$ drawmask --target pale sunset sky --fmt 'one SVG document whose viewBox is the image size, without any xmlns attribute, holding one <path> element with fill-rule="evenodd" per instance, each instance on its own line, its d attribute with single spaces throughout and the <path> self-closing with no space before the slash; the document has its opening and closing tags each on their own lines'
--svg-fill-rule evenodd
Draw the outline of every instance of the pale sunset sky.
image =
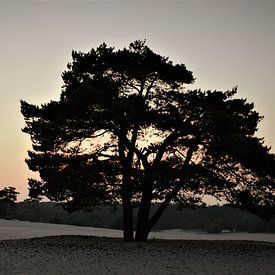
<svg viewBox="0 0 275 275">
<path fill-rule="evenodd" d="M 28 194 L 27 178 L 33 176 L 24 161 L 31 146 L 30 137 L 20 131 L 24 126 L 24 121 L 20 111 L 20 98 L 30 103 L 39 104 L 58 99 L 61 91 L 62 82 L 61 75 L 70 59 L 72 49 L 86 52 L 104 42 L 109 46 L 121 48 L 138 39 L 146 39 L 149 47 L 159 54 L 170 57 L 173 62 L 186 64 L 187 68 L 193 72 L 197 82 L 188 88 L 227 90 L 238 85 L 237 97 L 246 98 L 255 104 L 255 109 L 265 118 L 260 124 L 257 136 L 265 138 L 265 144 L 272 147 L 272 152 L 275 152 L 275 88 L 274 84 L 275 74 L 275 2 L 262 0 L 254 1 L 244 0 L 196 1 L 173 1 L 169 0 L 151 1 L 57 1 L 25 1 L 0 1 L 0 157 L 0 189 L 6 186 L 15 186 L 20 193 L 19 200 L 25 199 Z"/>
</svg>

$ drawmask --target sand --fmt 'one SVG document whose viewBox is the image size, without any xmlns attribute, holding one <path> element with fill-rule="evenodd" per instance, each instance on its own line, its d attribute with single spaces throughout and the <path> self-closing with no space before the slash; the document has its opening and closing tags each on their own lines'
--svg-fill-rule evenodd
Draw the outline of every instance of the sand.
<svg viewBox="0 0 275 275">
<path fill-rule="evenodd" d="M 110 238 L 112 234 L 121 234 L 121 231 L 113 230 L 90 229 L 90 236 L 88 234 L 88 228 L 59 225 L 0 220 L 0 274 L 275 274 L 275 243 L 269 242 L 225 240 L 162 240 L 152 239 L 145 243 L 125 243 L 119 238 Z M 91 236 L 93 230 L 98 233 L 107 234 L 108 238 Z M 180 232 L 175 231 L 170 235 L 179 238 Z M 198 234 L 194 236 L 213 236 L 218 234 Z M 156 232 L 167 237 L 170 232 Z M 61 236 L 49 236 L 56 233 Z M 220 235 L 229 237 L 228 233 Z M 24 236 L 25 239 L 15 239 Z M 41 237 L 42 233 L 48 237 Z M 39 236 L 34 236 L 35 231 Z M 274 234 L 269 234 L 271 239 Z M 74 233 L 69 236 L 70 231 Z"/>
<path fill-rule="evenodd" d="M 104 228 L 87 227 L 67 225 L 43 223 L 23 221 L 13 220 L 6 220 L 0 219 L 0 240 L 13 239 L 18 239 L 62 235 L 81 235 L 86 236 L 109 237 L 122 238 L 123 234 L 121 230 L 104 229 Z M 185 231 L 176 229 L 174 230 L 166 230 L 159 232 L 151 232 L 149 236 L 150 239 L 186 240 L 243 240 L 258 241 L 271 242 L 275 243 L 275 234 L 253 233 L 237 232 L 233 233 L 211 234 L 206 234 L 201 232 Z"/>
</svg>

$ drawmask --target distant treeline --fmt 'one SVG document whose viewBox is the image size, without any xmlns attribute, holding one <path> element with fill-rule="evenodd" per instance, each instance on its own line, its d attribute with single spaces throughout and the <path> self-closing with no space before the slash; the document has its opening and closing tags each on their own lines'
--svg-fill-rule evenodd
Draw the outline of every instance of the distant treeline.
<svg viewBox="0 0 275 275">
<path fill-rule="evenodd" d="M 241 231 L 252 232 L 266 232 L 275 233 L 275 216 L 270 222 L 265 222 L 256 216 L 240 210 L 231 208 L 224 206 L 211 206 L 204 208 L 199 208 L 195 210 L 187 209 L 179 210 L 174 206 L 170 206 L 165 212 L 161 219 L 153 230 L 175 229 L 192 230 L 202 230 L 212 233 L 221 232 L 221 230 Z M 17 203 L 7 211 L 0 211 L 0 218 L 24 220 L 34 222 L 40 222 L 86 226 L 118 229 L 122 229 L 122 207 L 119 205 L 115 207 L 107 206 L 98 207 L 91 211 L 78 211 L 71 214 L 65 211 L 60 204 L 50 202 L 35 203 L 26 201 Z M 156 210 L 158 206 L 153 204 L 152 211 Z"/>
</svg>

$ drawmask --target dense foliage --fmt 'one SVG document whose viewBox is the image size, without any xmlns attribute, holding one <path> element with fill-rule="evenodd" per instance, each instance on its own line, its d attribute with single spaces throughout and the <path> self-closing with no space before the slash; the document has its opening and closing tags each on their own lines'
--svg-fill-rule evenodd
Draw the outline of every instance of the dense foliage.
<svg viewBox="0 0 275 275">
<path fill-rule="evenodd" d="M 0 202 L 8 202 L 12 204 L 16 202 L 17 198 L 17 194 L 18 196 L 19 192 L 17 192 L 15 187 L 4 187 L 4 188 L 0 190 Z"/>
<path fill-rule="evenodd" d="M 235 99 L 236 89 L 226 92 L 216 91 L 186 90 L 184 85 L 194 82 L 193 74 L 183 65 L 174 64 L 166 58 L 155 53 L 142 41 L 134 41 L 128 49 L 116 50 L 103 44 L 87 53 L 72 51 L 73 62 L 68 64 L 68 70 L 63 73 L 64 86 L 59 101 L 53 101 L 37 107 L 22 100 L 21 110 L 26 122 L 26 127 L 22 130 L 31 136 L 33 148 L 27 161 L 29 168 L 40 173 L 41 181 L 30 179 L 29 184 L 31 198 L 45 196 L 54 201 L 67 202 L 67 210 L 72 211 L 92 205 L 122 203 L 124 240 L 132 240 L 135 228 L 137 240 L 146 240 L 149 233 L 171 202 L 177 203 L 184 207 L 195 207 L 203 204 L 204 195 L 210 195 L 239 207 L 261 215 L 266 219 L 271 218 L 274 210 L 274 191 L 275 159 L 269 148 L 263 145 L 263 140 L 256 137 L 255 133 L 261 117 L 245 99 Z M 155 201 L 162 202 L 155 213 L 150 212 L 151 203 Z M 133 214 L 133 207 L 139 207 L 134 229 Z"/>
<path fill-rule="evenodd" d="M 15 204 L 17 200 L 17 195 L 20 193 L 16 191 L 16 188 L 12 187 L 5 187 L 2 189 L 0 189 L 0 215 L 3 216 L 7 215 L 11 209 L 15 207 Z"/>
</svg>

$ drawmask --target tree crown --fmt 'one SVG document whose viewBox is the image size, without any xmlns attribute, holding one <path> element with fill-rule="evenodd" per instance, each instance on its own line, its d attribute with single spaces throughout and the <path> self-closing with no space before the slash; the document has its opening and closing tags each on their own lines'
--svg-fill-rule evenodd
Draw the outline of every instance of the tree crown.
<svg viewBox="0 0 275 275">
<path fill-rule="evenodd" d="M 120 202 L 123 191 L 123 180 L 127 179 L 132 203 L 139 203 L 146 192 L 151 194 L 151 199 L 168 203 L 172 201 L 188 206 L 202 205 L 203 195 L 211 195 L 240 207 L 252 209 L 250 202 L 257 206 L 274 206 L 274 187 L 275 159 L 269 148 L 264 145 L 262 139 L 256 137 L 257 126 L 262 118 L 254 109 L 254 105 L 243 99 L 235 99 L 236 88 L 226 92 L 216 91 L 186 90 L 183 86 L 194 82 L 193 74 L 182 64 L 174 64 L 166 58 L 155 53 L 142 41 L 135 41 L 127 48 L 116 50 L 103 44 L 87 53 L 72 51 L 73 60 L 62 75 L 64 82 L 60 100 L 37 106 L 21 101 L 21 110 L 26 122 L 26 127 L 22 130 L 31 135 L 34 151 L 29 152 L 28 164 L 30 169 L 40 173 L 41 181 L 30 179 L 30 191 L 33 196 L 45 195 L 54 200 L 67 201 L 72 210 L 91 204 Z"/>
</svg>

